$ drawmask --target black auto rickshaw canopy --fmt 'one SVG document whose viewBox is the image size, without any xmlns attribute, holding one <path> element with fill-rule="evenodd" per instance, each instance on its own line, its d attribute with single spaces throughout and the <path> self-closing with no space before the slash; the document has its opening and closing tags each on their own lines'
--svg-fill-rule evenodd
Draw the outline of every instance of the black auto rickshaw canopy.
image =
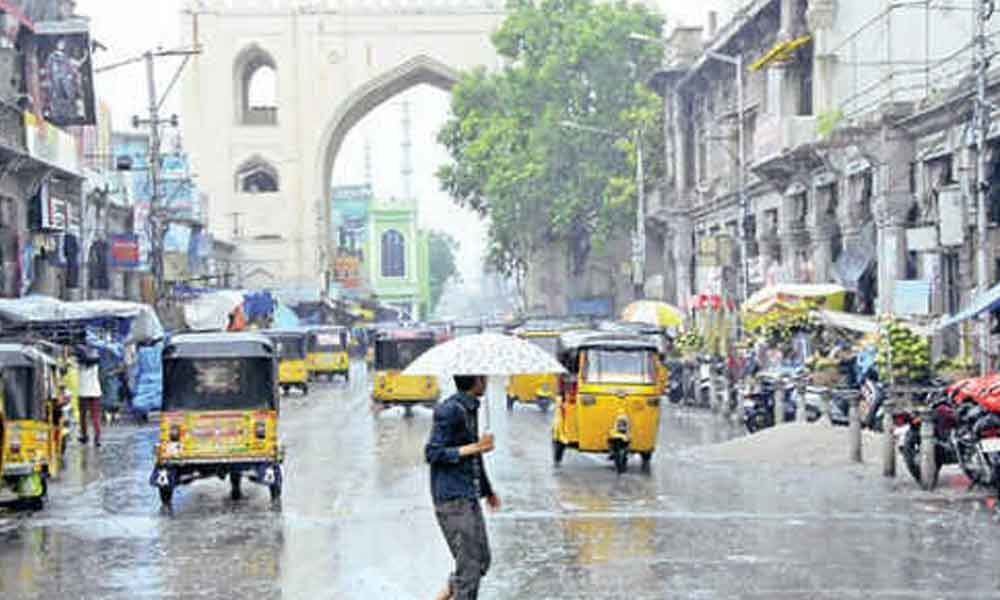
<svg viewBox="0 0 1000 600">
<path fill-rule="evenodd" d="M 277 407 L 276 372 L 276 356 L 274 346 L 268 337 L 253 333 L 206 333 L 180 335 L 170 339 L 163 350 L 163 411 L 272 410 Z"/>
<path fill-rule="evenodd" d="M 2 377 L 4 418 L 8 420 L 46 420 L 45 403 L 47 397 L 46 368 L 53 363 L 50 357 L 30 345 L 11 343 L 0 343 L 0 377 Z"/>
<path fill-rule="evenodd" d="M 409 366 L 417 357 L 436 345 L 436 335 L 433 330 L 417 328 L 398 328 L 378 331 L 375 337 L 375 348 L 374 369 L 379 370 L 402 370 Z"/>
<path fill-rule="evenodd" d="M 270 339 L 274 345 L 276 354 L 280 360 L 297 360 L 306 359 L 309 335 L 309 331 L 305 329 L 272 329 L 262 331 L 260 333 Z"/>
</svg>

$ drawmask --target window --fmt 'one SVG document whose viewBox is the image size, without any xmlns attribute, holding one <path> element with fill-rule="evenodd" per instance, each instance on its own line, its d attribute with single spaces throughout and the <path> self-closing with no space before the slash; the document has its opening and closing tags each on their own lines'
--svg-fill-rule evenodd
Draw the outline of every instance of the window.
<svg viewBox="0 0 1000 600">
<path fill-rule="evenodd" d="M 590 383 L 647 384 L 656 383 L 656 369 L 654 365 L 654 353 L 641 350 L 626 350 L 590 349 L 585 353 L 583 381 Z"/>
<path fill-rule="evenodd" d="M 255 44 L 246 49 L 237 57 L 234 68 L 236 91 L 236 107 L 237 121 L 244 125 L 277 125 L 277 71 L 275 63 L 270 54 Z"/>
<path fill-rule="evenodd" d="M 381 275 L 384 277 L 404 277 L 406 269 L 405 249 L 405 240 L 403 235 L 399 232 L 395 230 L 388 230 L 381 237 Z"/>
<path fill-rule="evenodd" d="M 255 157 L 244 163 L 238 170 L 236 176 L 236 190 L 241 193 L 254 194 L 279 192 L 280 187 L 278 173 L 275 168 L 259 157 Z"/>
<path fill-rule="evenodd" d="M 803 116 L 809 116 L 813 115 L 813 89 L 814 69 L 813 48 L 813 44 L 807 44 L 804 48 L 799 51 L 799 84 L 798 107 L 798 115 Z"/>
</svg>

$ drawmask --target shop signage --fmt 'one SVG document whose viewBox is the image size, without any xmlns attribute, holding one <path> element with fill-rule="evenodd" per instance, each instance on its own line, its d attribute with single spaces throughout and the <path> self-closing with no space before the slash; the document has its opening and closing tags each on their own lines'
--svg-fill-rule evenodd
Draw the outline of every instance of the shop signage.
<svg viewBox="0 0 1000 600">
<path fill-rule="evenodd" d="M 81 18 L 36 22 L 36 47 L 42 115 L 50 122 L 59 126 L 96 124 L 96 114 L 90 37 L 88 20 Z"/>
<path fill-rule="evenodd" d="M 67 172 L 75 174 L 80 172 L 77 139 L 45 120 L 26 110 L 24 114 L 24 121 L 27 151 L 31 157 Z"/>
<path fill-rule="evenodd" d="M 345 288 L 358 288 L 361 284 L 361 264 L 359 258 L 353 254 L 341 253 L 335 257 L 334 264 L 334 280 L 341 286 Z"/>
<path fill-rule="evenodd" d="M 164 279 L 167 281 L 186 281 L 189 277 L 189 265 L 188 258 L 186 253 L 172 252 L 166 252 L 163 256 Z"/>
<path fill-rule="evenodd" d="M 119 234 L 111 236 L 110 240 L 109 259 L 109 265 L 113 268 L 136 268 L 140 265 L 141 257 L 139 239 L 136 234 Z"/>
<path fill-rule="evenodd" d="M 40 230 L 45 231 L 65 231 L 68 219 L 67 212 L 67 202 L 57 197 L 51 193 L 48 181 L 42 183 L 36 196 L 36 202 L 38 203 L 39 219 L 38 225 Z"/>
</svg>

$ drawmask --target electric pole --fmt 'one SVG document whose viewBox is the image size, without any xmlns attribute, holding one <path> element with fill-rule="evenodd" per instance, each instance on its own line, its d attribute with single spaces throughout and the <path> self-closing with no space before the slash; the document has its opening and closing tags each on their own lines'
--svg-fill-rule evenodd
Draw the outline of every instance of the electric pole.
<svg viewBox="0 0 1000 600">
<path fill-rule="evenodd" d="M 986 93 L 988 69 L 990 64 L 989 43 L 987 36 L 987 25 L 995 10 L 995 0 L 977 0 L 978 8 L 976 16 L 977 24 L 975 36 L 975 56 L 973 65 L 976 72 L 976 92 L 974 108 L 974 123 L 977 152 L 977 180 L 976 191 L 977 215 L 977 294 L 984 294 L 989 287 L 988 270 L 988 235 L 987 194 L 989 187 L 989 181 L 987 175 L 987 154 L 986 139 L 989 131 L 991 107 L 988 102 Z M 991 371 L 990 356 L 991 349 L 990 328 L 991 313 L 987 312 L 980 316 L 980 341 L 979 345 L 981 371 L 985 375 Z"/>
</svg>

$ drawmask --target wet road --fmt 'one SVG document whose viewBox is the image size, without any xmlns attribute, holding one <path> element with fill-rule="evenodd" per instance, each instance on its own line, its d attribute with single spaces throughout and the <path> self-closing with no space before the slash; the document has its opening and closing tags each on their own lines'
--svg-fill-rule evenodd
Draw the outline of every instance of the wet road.
<svg viewBox="0 0 1000 600">
<path fill-rule="evenodd" d="M 559 470 L 550 464 L 549 418 L 526 406 L 508 414 L 494 401 L 491 417 L 499 448 L 487 461 L 505 509 L 488 518 L 495 562 L 482 591 L 483 598 L 971 598 L 1000 597 L 1000 527 L 993 511 L 973 502 L 940 502 L 918 491 L 907 478 L 889 482 L 860 469 L 781 469 L 694 461 L 690 448 L 740 434 L 708 413 L 667 408 L 652 472 L 615 475 L 608 460 L 569 452 Z M 308 398 L 293 397 L 284 403 L 282 429 L 288 452 L 283 506 L 272 508 L 265 488 L 244 484 L 247 499 L 231 502 L 224 482 L 204 481 L 177 491 L 173 515 L 161 512 L 155 490 L 147 486 L 155 428 L 112 428 L 101 449 L 70 447 L 68 471 L 51 488 L 51 501 L 42 513 L 0 515 L 0 598 L 429 598 L 441 587 L 451 562 L 432 515 L 422 449 L 430 424 L 430 413 L 419 409 L 411 420 L 392 410 L 375 417 L 368 411 L 367 386 L 356 369 L 356 382 L 315 387 Z"/>
</svg>

